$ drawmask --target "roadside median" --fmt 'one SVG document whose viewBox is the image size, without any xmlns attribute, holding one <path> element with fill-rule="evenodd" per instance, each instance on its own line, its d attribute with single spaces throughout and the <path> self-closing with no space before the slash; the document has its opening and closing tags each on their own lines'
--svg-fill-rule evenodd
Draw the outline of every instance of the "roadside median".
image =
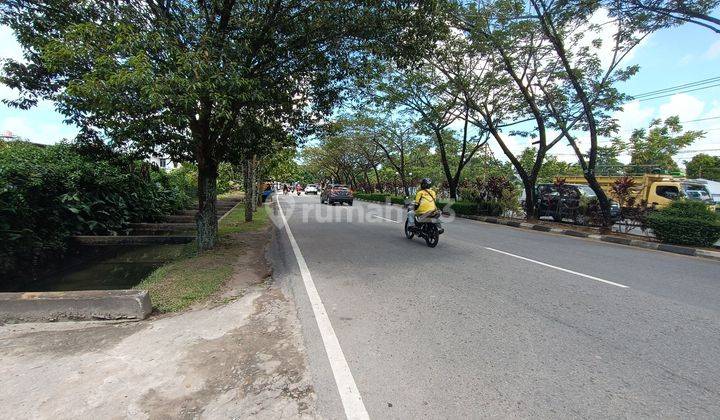
<svg viewBox="0 0 720 420">
<path fill-rule="evenodd" d="M 460 214 L 456 212 L 455 217 L 488 223 L 548 233 L 559 234 L 603 242 L 629 246 L 703 258 L 720 261 L 720 251 L 715 251 L 706 249 L 660 243 L 655 241 L 649 241 L 640 239 L 634 236 L 618 234 L 608 235 L 596 233 L 589 233 L 578 229 L 554 227 L 547 224 L 523 222 L 515 219 L 506 219 L 501 217 Z M 370 200 L 356 197 L 356 200 L 392 205 L 400 205 L 393 202 L 389 203 L 382 201 Z"/>
</svg>

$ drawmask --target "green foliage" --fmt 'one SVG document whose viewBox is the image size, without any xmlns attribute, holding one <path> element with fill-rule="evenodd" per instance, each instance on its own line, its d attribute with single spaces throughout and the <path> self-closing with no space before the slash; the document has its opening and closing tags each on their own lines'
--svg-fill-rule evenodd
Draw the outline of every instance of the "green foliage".
<svg viewBox="0 0 720 420">
<path fill-rule="evenodd" d="M 461 196 L 475 203 L 478 208 L 475 213 L 498 216 L 507 211 L 515 213 L 519 210 L 519 190 L 510 178 L 500 175 L 494 175 L 483 178 L 477 178 L 473 181 L 464 181 L 461 185 Z"/>
<path fill-rule="evenodd" d="M 161 220 L 163 216 L 189 204 L 189 198 L 180 186 L 173 184 L 172 179 L 160 171 L 152 170 L 149 164 L 124 160 L 117 156 L 114 162 L 100 161 L 82 155 L 71 145 L 62 144 L 54 146 L 40 147 L 24 142 L 0 143 L 0 275 L 9 276 L 13 273 L 41 265 L 45 260 L 60 256 L 65 250 L 68 237 L 75 234 L 121 234 L 127 231 L 129 223 Z"/>
<path fill-rule="evenodd" d="M 657 238 L 664 242 L 681 245 L 700 246 L 712 247 L 720 238 L 720 216 L 708 209 L 704 203 L 695 201 L 679 200 L 673 202 L 668 206 L 652 214 L 647 217 L 647 224 L 653 231 Z"/>
<path fill-rule="evenodd" d="M 432 8 L 413 4 L 386 5 L 360 0 L 255 1 L 71 2 L 64 0 L 41 0 L 29 3 L 22 0 L 8 0 L 0 3 L 0 24 L 10 26 L 24 50 L 23 60 L 3 60 L 0 81 L 20 91 L 17 99 L 5 103 L 27 109 L 42 99 L 54 101 L 59 112 L 81 129 L 81 138 L 107 138 L 132 150 L 151 152 L 159 149 L 175 160 L 198 163 L 201 189 L 201 202 L 215 201 L 215 175 L 221 162 L 239 163 L 254 156 L 260 159 L 289 144 L 290 134 L 311 132 L 317 122 L 340 100 L 348 78 L 364 71 L 369 57 L 366 51 L 385 56 L 410 54 L 416 41 L 425 37 L 422 31 L 404 29 L 406 24 L 422 22 Z M 198 240 L 202 249 L 212 249 L 218 237 L 213 215 L 200 214 Z"/>
<path fill-rule="evenodd" d="M 685 162 L 686 168 L 686 174 L 688 178 L 702 178 L 716 181 L 720 181 L 720 156 L 712 156 L 705 154 L 697 154 L 689 162 Z"/>
<path fill-rule="evenodd" d="M 178 167 L 171 170 L 166 173 L 171 184 L 175 186 L 185 193 L 189 197 L 197 197 L 198 174 L 196 165 L 187 163 L 183 163 Z"/>
<path fill-rule="evenodd" d="M 481 215 L 500 216 L 503 210 L 500 204 L 496 202 L 476 202 L 464 201 L 450 202 L 438 200 L 436 202 L 438 208 L 444 211 L 453 210 L 456 214 L 465 215 Z M 355 193 L 355 198 L 368 201 L 385 203 L 388 199 L 393 204 L 403 205 L 405 201 L 405 197 L 386 194 Z"/>
<path fill-rule="evenodd" d="M 697 139 L 704 137 L 704 131 L 688 131 L 684 132 L 678 116 L 672 116 L 663 121 L 657 118 L 651 122 L 648 130 L 644 129 L 634 130 L 627 142 L 616 138 L 615 145 L 621 150 L 627 151 L 631 156 L 631 162 L 628 169 L 629 173 L 643 173 L 650 172 L 656 169 L 670 171 L 677 171 L 678 167 L 673 158 L 681 149 L 690 145 Z"/>
<path fill-rule="evenodd" d="M 230 163 L 224 162 L 219 165 L 217 184 L 217 194 L 224 194 L 234 190 L 239 190 L 242 184 L 242 174 L 240 170 L 236 170 L 236 167 Z"/>
<path fill-rule="evenodd" d="M 546 155 L 544 161 L 538 174 L 538 182 L 552 182 L 558 175 L 582 175 L 582 171 L 579 165 L 575 164 L 571 164 L 561 161 L 555 155 Z M 537 154 L 537 150 L 531 146 L 524 149 L 519 158 L 522 165 L 529 174 L 535 162 Z"/>
<path fill-rule="evenodd" d="M 385 202 L 387 198 L 388 197 L 392 197 L 391 195 L 387 194 L 365 193 L 356 192 L 353 197 L 363 200 L 377 202 Z"/>
<path fill-rule="evenodd" d="M 624 174 L 624 164 L 618 159 L 619 151 L 618 147 L 614 146 L 597 146 L 597 161 L 596 165 L 597 169 L 597 174 L 609 176 L 618 176 Z"/>
</svg>

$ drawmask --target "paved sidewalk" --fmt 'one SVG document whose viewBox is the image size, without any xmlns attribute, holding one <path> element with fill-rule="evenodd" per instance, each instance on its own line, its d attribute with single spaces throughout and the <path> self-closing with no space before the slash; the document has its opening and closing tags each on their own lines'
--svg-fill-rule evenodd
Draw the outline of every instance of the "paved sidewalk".
<svg viewBox="0 0 720 420">
<path fill-rule="evenodd" d="M 90 418 L 278 418 L 315 418 L 315 393 L 306 370 L 305 351 L 294 304 L 273 281 L 262 283 L 262 271 L 245 267 L 237 270 L 225 293 L 206 307 L 138 322 L 70 322 L 0 325 L 0 376 L 3 384 L 0 399 L 3 418 L 65 419 Z"/>
</svg>

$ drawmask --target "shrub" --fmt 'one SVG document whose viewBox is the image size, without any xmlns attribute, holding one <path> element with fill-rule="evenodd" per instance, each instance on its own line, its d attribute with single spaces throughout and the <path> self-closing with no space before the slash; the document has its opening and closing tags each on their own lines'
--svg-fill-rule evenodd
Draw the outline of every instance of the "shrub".
<svg viewBox="0 0 720 420">
<path fill-rule="evenodd" d="M 501 203 L 493 201 L 481 201 L 477 202 L 465 201 L 458 201 L 451 204 L 450 208 L 457 214 L 464 215 L 478 215 L 501 216 L 503 209 Z M 390 203 L 404 205 L 405 198 L 401 196 L 396 196 L 385 194 L 355 193 L 355 197 L 363 200 L 384 203 L 389 197 Z M 437 200 L 436 203 L 439 209 L 447 211 L 447 206 L 451 203 L 444 201 Z"/>
<path fill-rule="evenodd" d="M 703 202 L 679 200 L 660 210 L 655 212 L 647 217 L 647 223 L 658 239 L 664 242 L 681 245 L 700 246 L 710 247 L 720 239 L 720 217 L 707 208 Z"/>
<path fill-rule="evenodd" d="M 120 158 L 104 161 L 82 155 L 75 147 L 65 144 L 43 147 L 22 142 L 0 143 L 0 278 L 10 278 L 14 273 L 25 272 L 65 253 L 67 238 L 74 234 L 121 234 L 127 231 L 129 223 L 158 220 L 166 214 L 186 206 L 190 198 L 161 171 L 152 169 L 149 164 Z"/>
<path fill-rule="evenodd" d="M 516 212 L 519 208 L 519 193 L 513 183 L 506 177 L 493 175 L 486 179 L 478 178 L 472 181 L 465 180 L 462 184 L 461 196 L 468 199 L 475 204 L 476 208 L 475 212 L 470 214 L 497 216 L 502 215 L 505 211 Z"/>
<path fill-rule="evenodd" d="M 390 195 L 389 194 L 367 193 L 363 193 L 355 192 L 354 197 L 362 200 L 378 202 L 385 202 L 386 198 Z"/>
<path fill-rule="evenodd" d="M 178 167 L 169 171 L 167 174 L 168 180 L 173 187 L 178 189 L 191 199 L 197 197 L 198 174 L 196 165 L 184 163 Z"/>
</svg>

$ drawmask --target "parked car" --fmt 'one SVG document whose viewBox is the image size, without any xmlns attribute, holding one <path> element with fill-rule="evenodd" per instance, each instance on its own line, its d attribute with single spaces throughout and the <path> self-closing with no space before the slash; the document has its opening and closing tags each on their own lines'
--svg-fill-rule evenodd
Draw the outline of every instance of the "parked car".
<svg viewBox="0 0 720 420">
<path fill-rule="evenodd" d="M 304 191 L 306 195 L 309 194 L 317 195 L 318 193 L 318 186 L 315 184 L 309 184 L 305 187 Z"/>
<path fill-rule="evenodd" d="M 337 184 L 328 184 L 323 190 L 320 198 L 322 203 L 326 203 L 332 205 L 336 203 L 346 203 L 351 206 L 353 205 L 354 196 L 351 190 L 347 185 Z"/>
<path fill-rule="evenodd" d="M 551 217 L 558 222 L 564 219 L 570 219 L 579 224 L 588 224 L 590 220 L 590 216 L 589 212 L 592 206 L 597 203 L 597 195 L 589 186 L 580 184 L 566 184 L 559 186 L 552 184 L 537 184 L 537 203 L 536 208 L 538 213 L 538 217 Z M 611 200 L 610 215 L 613 220 L 619 219 L 620 214 L 620 208 L 617 202 Z"/>
</svg>

